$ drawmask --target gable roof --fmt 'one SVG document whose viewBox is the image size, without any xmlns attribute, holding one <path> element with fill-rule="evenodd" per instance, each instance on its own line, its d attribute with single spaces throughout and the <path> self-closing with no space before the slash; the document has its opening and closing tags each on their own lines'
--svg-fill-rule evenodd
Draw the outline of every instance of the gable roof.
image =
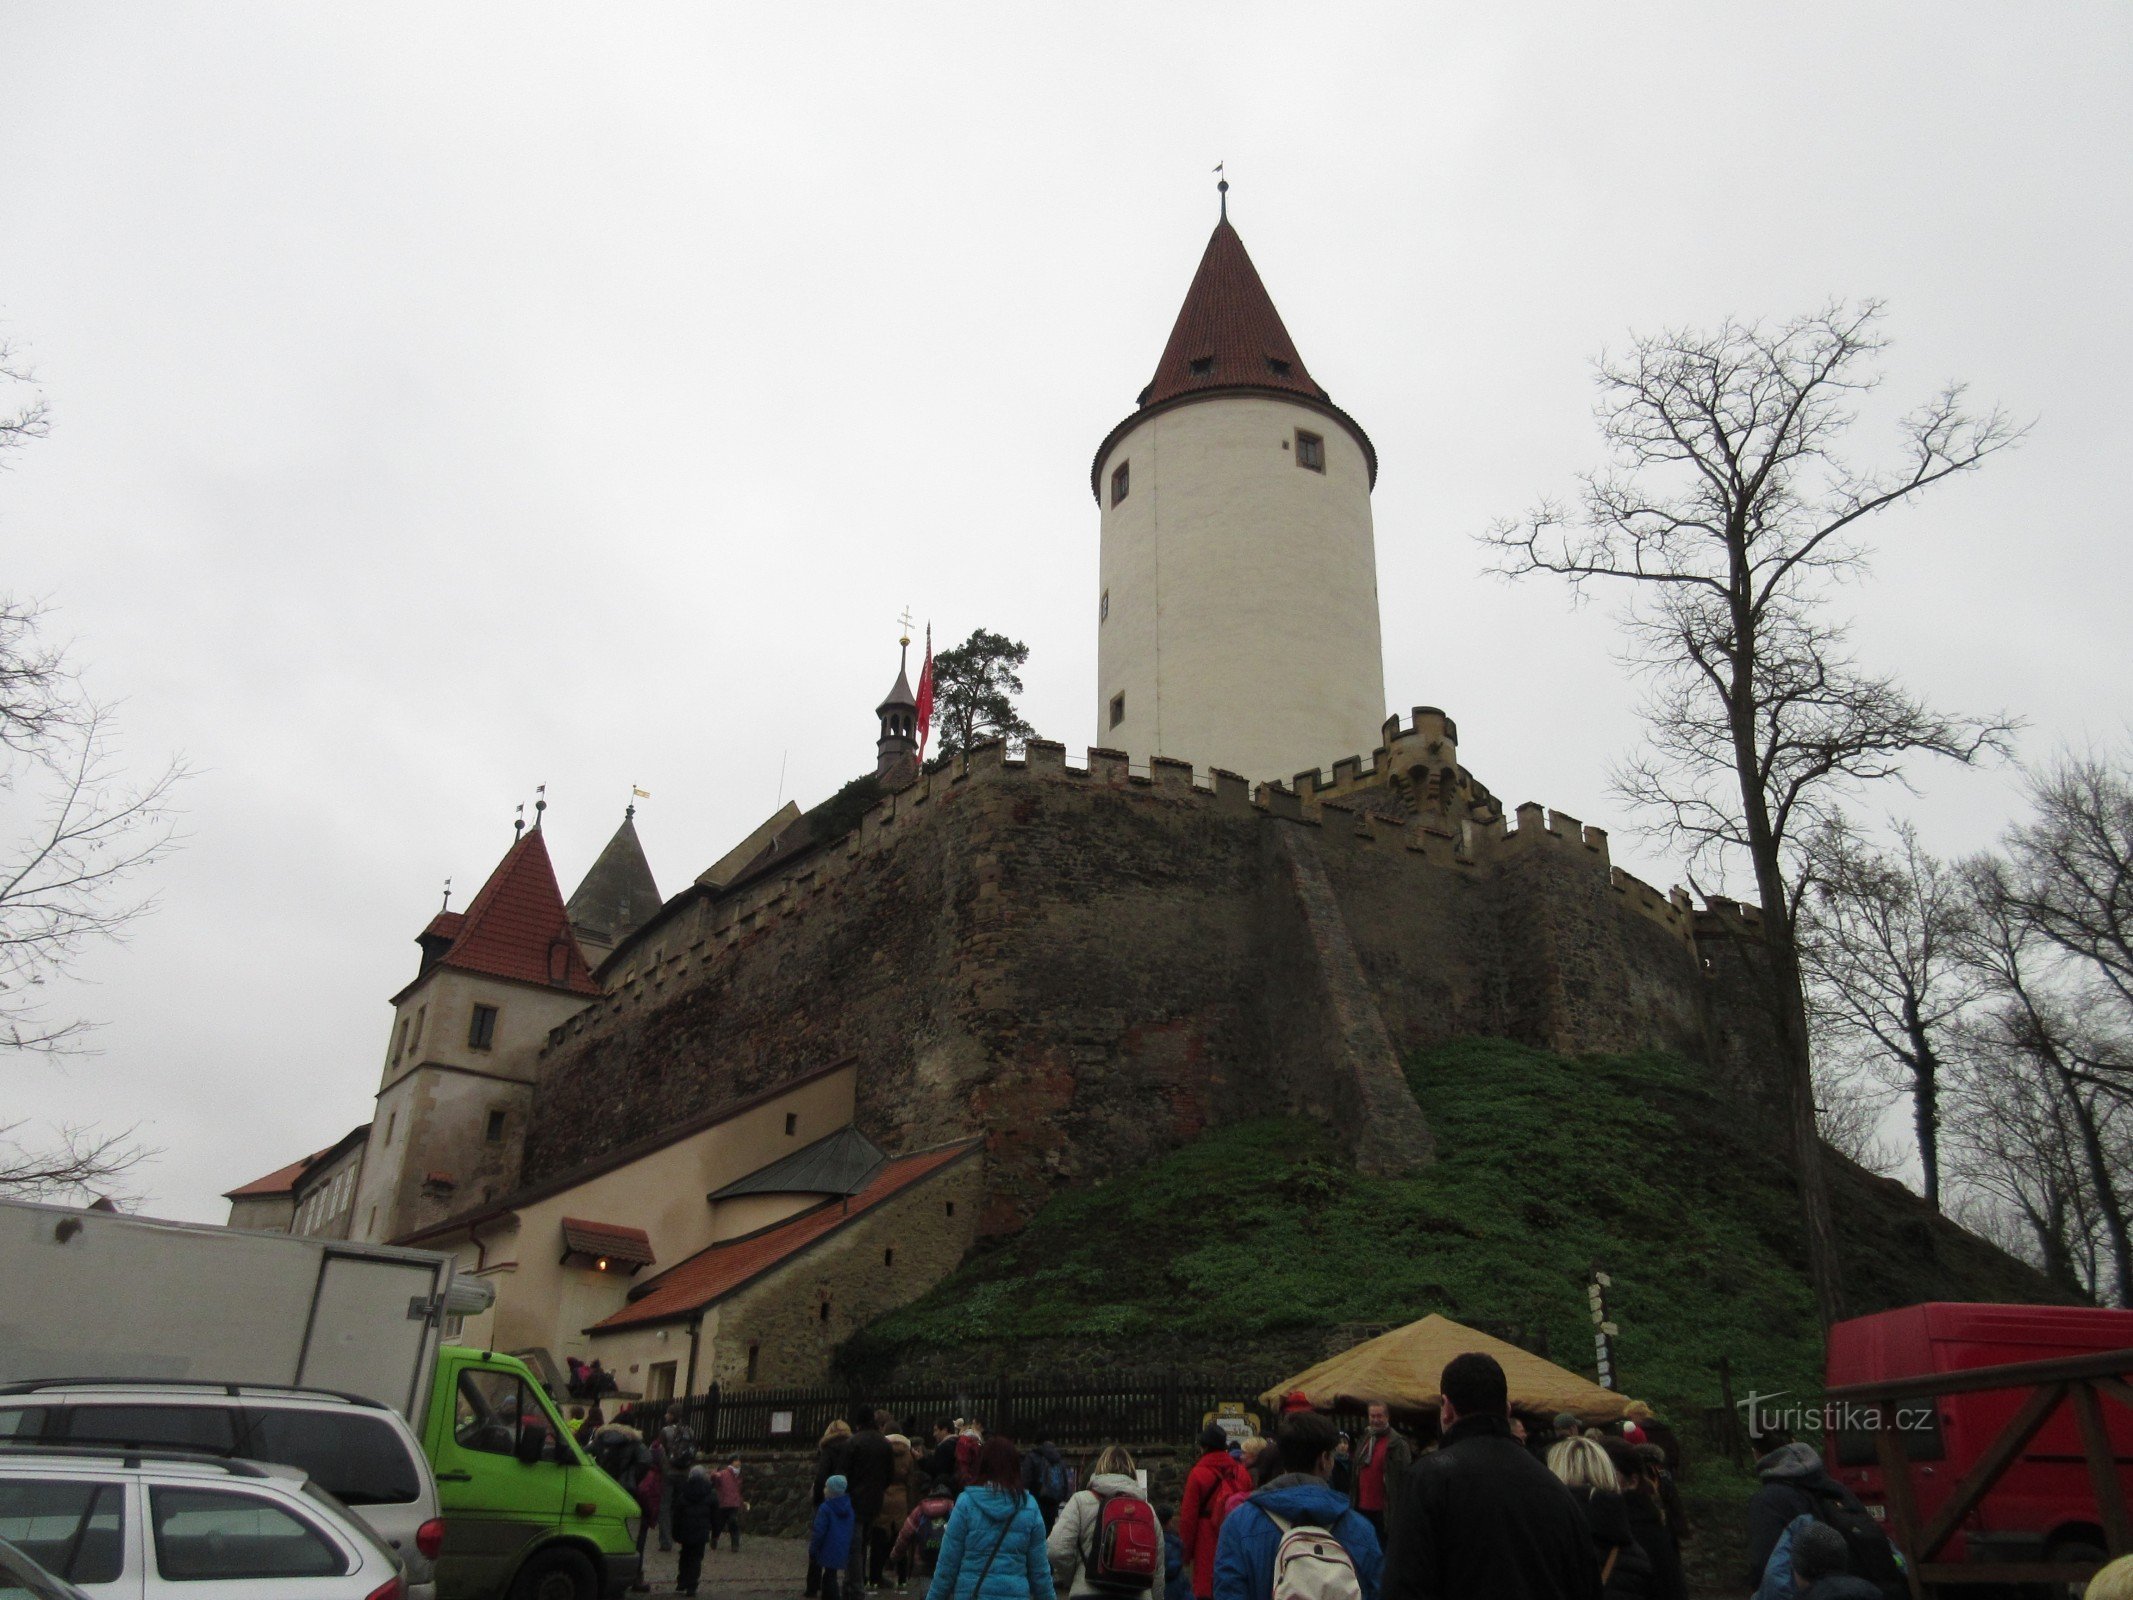
<svg viewBox="0 0 2133 1600">
<path fill-rule="evenodd" d="M 422 971 L 445 967 L 595 997 L 602 995 L 573 936 L 541 828 L 535 826 L 516 840 L 461 915 L 448 948 Z M 423 937 L 445 934 L 448 912 L 432 919 Z"/>
<path fill-rule="evenodd" d="M 637 1227 L 566 1217 L 560 1221 L 566 1251 L 604 1258 L 635 1267 L 652 1264 L 655 1258 L 646 1230 Z"/>
<path fill-rule="evenodd" d="M 565 909 L 570 923 L 606 943 L 615 944 L 656 915 L 663 903 L 634 825 L 634 805 L 626 808 L 624 820 L 573 893 Z"/>
<path fill-rule="evenodd" d="M 972 1138 L 887 1161 L 860 1192 L 845 1199 L 830 1199 L 804 1213 L 748 1235 L 711 1246 L 647 1281 L 625 1306 L 588 1330 L 596 1334 L 689 1316 L 759 1279 L 881 1204 L 975 1153 L 982 1145 L 982 1138 Z"/>
<path fill-rule="evenodd" d="M 370 1129 L 370 1123 L 357 1126 L 334 1143 L 224 1194 L 225 1199 L 252 1198 L 294 1194 L 309 1174 L 323 1163 L 342 1154 L 353 1145 L 366 1139 Z"/>
<path fill-rule="evenodd" d="M 293 1193 L 296 1183 L 315 1160 L 326 1152 L 321 1150 L 302 1157 L 261 1177 L 225 1193 L 223 1197 L 229 1199 L 263 1197 Z"/>
<path fill-rule="evenodd" d="M 435 1223 L 396 1237 L 391 1243 L 406 1245 L 439 1238 L 514 1214 L 518 1210 L 567 1191 L 769 1103 L 832 1074 L 853 1068 L 853 1059 L 847 1055 L 746 1096 L 674 1122 L 660 1131 L 610 1150 L 541 1181 L 528 1184 Z"/>
<path fill-rule="evenodd" d="M 888 1157 L 853 1125 L 849 1125 L 713 1192 L 707 1198 L 714 1201 L 752 1194 L 811 1193 L 842 1196 L 859 1193 Z"/>
</svg>

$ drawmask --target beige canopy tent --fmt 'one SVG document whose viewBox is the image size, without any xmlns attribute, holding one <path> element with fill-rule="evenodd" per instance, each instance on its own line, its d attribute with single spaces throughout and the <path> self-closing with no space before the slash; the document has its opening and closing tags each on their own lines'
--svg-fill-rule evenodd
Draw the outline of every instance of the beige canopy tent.
<svg viewBox="0 0 2133 1600">
<path fill-rule="evenodd" d="M 1513 1408 L 1548 1416 L 1568 1411 L 1589 1425 L 1650 1416 L 1650 1408 L 1517 1347 L 1434 1313 L 1344 1351 L 1273 1387 L 1261 1399 L 1277 1411 L 1283 1398 L 1298 1391 L 1320 1410 L 1360 1410 L 1374 1402 L 1384 1402 L 1397 1411 L 1434 1413 L 1439 1399 L 1439 1380 L 1444 1367 L 1459 1354 L 1478 1351 L 1492 1356 L 1504 1367 Z"/>
</svg>

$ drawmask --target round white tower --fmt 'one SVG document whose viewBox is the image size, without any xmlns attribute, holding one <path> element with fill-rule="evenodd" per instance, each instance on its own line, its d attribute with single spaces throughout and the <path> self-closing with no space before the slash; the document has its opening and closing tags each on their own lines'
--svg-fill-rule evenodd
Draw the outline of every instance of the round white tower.
<svg viewBox="0 0 2133 1600">
<path fill-rule="evenodd" d="M 1309 376 L 1224 209 L 1151 382 L 1096 452 L 1091 475 L 1101 514 L 1097 743 L 1126 750 L 1137 763 L 1159 755 L 1234 771 L 1254 781 L 1278 779 L 1376 748 L 1381 739 L 1385 700 L 1370 495 L 1378 462 L 1367 435 Z"/>
</svg>

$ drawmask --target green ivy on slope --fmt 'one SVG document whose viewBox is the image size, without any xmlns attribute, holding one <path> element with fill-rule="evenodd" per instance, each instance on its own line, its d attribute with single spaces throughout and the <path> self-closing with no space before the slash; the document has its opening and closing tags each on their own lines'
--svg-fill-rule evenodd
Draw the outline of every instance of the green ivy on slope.
<svg viewBox="0 0 2133 1600">
<path fill-rule="evenodd" d="M 1201 1347 L 1217 1358 L 1248 1360 L 1254 1338 L 1345 1323 L 1398 1323 L 1435 1311 L 1456 1319 L 1545 1330 L 1554 1359 L 1589 1374 L 1592 1340 L 1584 1288 L 1594 1264 L 1608 1269 L 1623 1386 L 1675 1412 L 1715 1404 L 1717 1359 L 1729 1356 L 1737 1384 L 1767 1392 L 1813 1386 L 1820 1344 L 1798 1260 L 1796 1200 L 1765 1135 L 1729 1126 L 1691 1067 L 1659 1055 L 1568 1060 L 1498 1040 L 1465 1040 L 1420 1056 L 1408 1076 L 1436 1134 L 1440 1161 L 1418 1177 L 1377 1179 L 1354 1172 L 1324 1129 L 1303 1120 L 1270 1119 L 1219 1129 L 1135 1175 L 1053 1198 L 1011 1242 L 977 1255 L 928 1295 L 863 1334 L 867 1352 L 1039 1339 L 1114 1344 L 1124 1365 L 1154 1347 Z"/>
</svg>

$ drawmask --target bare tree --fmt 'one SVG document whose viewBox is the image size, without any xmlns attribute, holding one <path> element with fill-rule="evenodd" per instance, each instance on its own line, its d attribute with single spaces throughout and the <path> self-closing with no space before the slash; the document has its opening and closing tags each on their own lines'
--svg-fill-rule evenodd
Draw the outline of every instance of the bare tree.
<svg viewBox="0 0 2133 1600">
<path fill-rule="evenodd" d="M 2078 997 L 2082 1010 L 2117 1038 L 2110 1059 L 2087 1062 L 2089 1070 L 2108 1074 L 2116 1093 L 2133 1094 L 2121 1045 L 2133 1031 L 2133 757 L 2065 756 L 2029 779 L 2032 819 L 2011 831 L 2005 843 L 2012 869 L 2001 884 L 2008 908 L 2061 960 L 2063 980 Z"/>
<path fill-rule="evenodd" d="M 124 1191 L 125 1176 L 152 1152 L 134 1142 L 131 1131 L 108 1135 L 86 1127 L 62 1126 L 47 1140 L 33 1147 L 17 1141 L 22 1123 L 0 1125 L 0 1195 L 37 1200 L 72 1198 L 113 1198 Z"/>
<path fill-rule="evenodd" d="M 2080 1004 L 2058 988 L 2051 948 L 2023 910 L 2014 870 L 2005 862 L 1986 856 L 1964 868 L 1973 904 L 1964 941 L 1965 955 L 1984 985 L 1985 1003 L 1966 1028 L 1974 1056 L 1998 1067 L 1983 1074 L 1985 1099 L 2005 1093 L 2007 1084 L 2026 1073 L 2038 1077 L 2055 1100 L 2058 1135 L 2094 1206 L 2097 1226 L 2107 1246 L 2118 1303 L 2133 1306 L 2133 1237 L 2125 1202 L 2124 1164 L 2111 1136 L 2112 1090 L 2124 1085 L 2127 1064 L 2124 1041 L 2082 1011 Z"/>
<path fill-rule="evenodd" d="M 44 611 L 34 602 L 0 594 L 0 787 L 14 816 L 27 819 L 24 835 L 0 846 L 0 1050 L 54 1051 L 80 1047 L 88 1020 L 54 1013 L 47 995 L 90 943 L 119 938 L 152 902 L 131 892 L 134 879 L 171 847 L 170 800 L 184 770 L 174 761 L 145 783 L 126 779 L 116 756 L 109 710 L 90 697 L 60 648 L 43 637 Z M 34 398 L 0 415 L 0 456 L 46 431 L 44 404 Z M 27 383 L 26 373 L 0 347 L 0 380 Z"/>
<path fill-rule="evenodd" d="M 1793 929 L 1805 884 L 1795 844 L 1869 783 L 1902 776 L 1907 759 L 1923 751 L 1967 762 L 2004 747 L 2008 724 L 1946 716 L 1856 661 L 1829 600 L 1833 585 L 1863 569 L 1862 522 L 2013 444 L 2022 431 L 1997 410 L 1973 416 L 1955 384 L 1900 422 L 1900 463 L 1877 473 L 1851 467 L 1839 453 L 1858 396 L 1877 386 L 1879 304 L 1833 305 L 1773 329 L 1728 319 L 1713 331 L 1678 330 L 1636 339 L 1625 356 L 1595 363 L 1608 464 L 1584 477 L 1576 506 L 1547 503 L 1486 533 L 1505 575 L 1556 574 L 1580 592 L 1597 579 L 1627 585 L 1630 658 L 1648 680 L 1649 746 L 1618 775 L 1619 786 L 1672 840 L 1717 863 L 1745 854 L 1763 906 L 1760 963 L 1785 1075 L 1780 1087 L 1801 1195 L 1814 1295 L 1825 1322 L 1841 1316 L 1842 1288 L 1815 1113 L 1807 1017 Z"/>
<path fill-rule="evenodd" d="M 1910 823 L 1895 825 L 1897 849 L 1882 853 L 1842 822 L 1818 830 L 1807 845 L 1812 889 L 1802 900 L 1798 937 L 1810 1008 L 1819 1033 L 1872 1068 L 1894 1069 L 1898 1088 L 1911 1096 L 1925 1199 L 1941 1209 L 1939 1099 L 1947 1036 L 1982 990 L 1980 977 L 1964 959 L 1961 941 L 1968 903 L 1960 873 L 1923 850 Z"/>
</svg>

